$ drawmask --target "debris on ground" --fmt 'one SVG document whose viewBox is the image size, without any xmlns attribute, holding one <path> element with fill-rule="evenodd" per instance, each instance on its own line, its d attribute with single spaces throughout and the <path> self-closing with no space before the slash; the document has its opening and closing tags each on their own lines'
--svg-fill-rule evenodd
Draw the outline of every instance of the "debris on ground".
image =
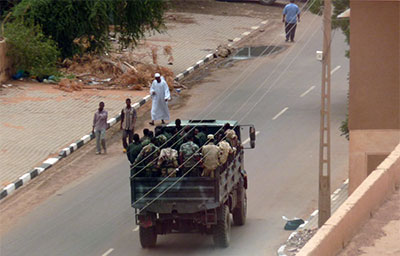
<svg viewBox="0 0 400 256">
<path fill-rule="evenodd" d="M 286 244 L 285 250 L 285 254 L 288 256 L 293 256 L 297 254 L 304 246 L 314 235 L 317 231 L 318 229 L 316 228 L 314 229 L 304 229 L 293 233 L 289 238 Z"/>
<path fill-rule="evenodd" d="M 55 88 L 57 88 L 59 89 L 67 92 L 80 91 L 83 89 L 84 85 L 81 81 L 72 80 L 65 78 L 61 80 Z"/>
<path fill-rule="evenodd" d="M 59 82 L 58 88 L 65 91 L 72 91 L 90 88 L 97 89 L 123 89 L 141 90 L 145 88 L 149 88 L 154 78 L 154 73 L 160 73 L 167 82 L 171 90 L 176 87 L 173 72 L 168 68 L 160 66 L 156 64 L 148 64 L 133 60 L 134 56 L 113 54 L 104 56 L 86 54 L 82 56 L 75 56 L 71 59 L 66 59 L 61 63 L 62 67 L 61 72 L 74 75 L 75 79 L 64 79 Z M 164 54 L 170 56 L 171 64 L 173 60 L 172 51 L 172 47 L 164 47 Z M 157 64 L 157 49 L 152 49 L 153 62 Z M 50 83 L 52 81 L 45 81 Z"/>
<path fill-rule="evenodd" d="M 218 57 L 226 58 L 232 53 L 233 49 L 233 48 L 226 45 L 219 45 L 217 48 L 216 52 Z"/>
<path fill-rule="evenodd" d="M 283 219 L 287 221 L 284 227 L 285 230 L 295 230 L 301 225 L 305 223 L 304 220 L 303 220 L 299 218 L 288 219 L 287 217 L 283 216 L 282 217 Z"/>
</svg>

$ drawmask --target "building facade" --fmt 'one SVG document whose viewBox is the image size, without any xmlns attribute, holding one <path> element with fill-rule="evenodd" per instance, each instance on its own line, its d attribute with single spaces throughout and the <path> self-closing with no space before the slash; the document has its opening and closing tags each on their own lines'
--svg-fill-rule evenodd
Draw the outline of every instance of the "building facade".
<svg viewBox="0 0 400 256">
<path fill-rule="evenodd" d="M 400 142 L 400 0 L 350 0 L 351 13 L 350 24 L 350 79 L 349 102 L 349 128 L 350 132 L 349 165 L 349 193 L 353 192 L 362 182 L 393 150 Z"/>
</svg>

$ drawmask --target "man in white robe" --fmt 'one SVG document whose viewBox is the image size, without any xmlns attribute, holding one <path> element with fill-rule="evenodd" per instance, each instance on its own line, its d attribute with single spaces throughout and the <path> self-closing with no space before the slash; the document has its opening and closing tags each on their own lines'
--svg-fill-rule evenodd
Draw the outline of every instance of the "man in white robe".
<svg viewBox="0 0 400 256">
<path fill-rule="evenodd" d="M 161 120 L 163 124 L 165 124 L 164 120 L 169 120 L 170 118 L 168 106 L 168 100 L 170 100 L 170 93 L 167 82 L 166 83 L 165 79 L 158 73 L 155 74 L 155 79 L 152 84 L 150 90 L 150 94 L 152 98 L 152 103 L 151 116 L 152 120 L 149 124 L 154 125 L 154 121 L 159 120 Z"/>
</svg>

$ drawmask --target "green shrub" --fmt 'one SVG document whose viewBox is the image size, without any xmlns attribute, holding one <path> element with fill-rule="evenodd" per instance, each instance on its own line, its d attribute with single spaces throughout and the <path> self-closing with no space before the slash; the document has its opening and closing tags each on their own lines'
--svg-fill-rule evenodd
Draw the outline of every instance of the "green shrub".
<svg viewBox="0 0 400 256">
<path fill-rule="evenodd" d="M 14 67 L 18 70 L 23 70 L 27 72 L 31 75 L 40 77 L 43 76 L 56 74 L 58 73 L 56 65 L 60 53 L 55 42 L 52 40 L 44 36 L 40 27 L 38 26 L 27 26 L 17 21 L 6 24 L 4 33 L 9 47 L 7 54 L 11 57 Z"/>
<path fill-rule="evenodd" d="M 63 58 L 70 57 L 76 54 L 80 54 L 86 51 L 91 52 L 97 52 L 101 53 L 105 51 L 109 45 L 109 40 L 110 26 L 113 25 L 114 32 L 118 37 L 118 42 L 121 48 L 125 48 L 143 37 L 147 31 L 155 30 L 158 31 L 164 27 L 163 15 L 166 8 L 166 3 L 162 0 L 92 0 L 88 1 L 66 0 L 22 0 L 13 10 L 12 19 L 22 20 L 26 24 L 39 24 L 42 28 L 45 35 L 51 37 L 59 46 Z M 85 47 L 81 47 L 82 40 Z"/>
</svg>

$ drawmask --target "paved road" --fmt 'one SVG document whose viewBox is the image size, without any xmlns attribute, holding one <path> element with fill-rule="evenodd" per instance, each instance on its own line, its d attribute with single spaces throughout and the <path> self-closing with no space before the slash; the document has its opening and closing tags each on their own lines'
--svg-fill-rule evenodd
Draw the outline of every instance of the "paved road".
<svg viewBox="0 0 400 256">
<path fill-rule="evenodd" d="M 259 131 L 256 150 L 246 152 L 246 168 L 249 174 L 248 207 L 248 221 L 245 226 L 232 228 L 231 246 L 225 250 L 213 248 L 211 237 L 196 235 L 172 235 L 159 237 L 158 247 L 151 250 L 144 250 L 140 248 L 129 196 L 128 165 L 124 156 L 116 157 L 114 164 L 109 166 L 99 165 L 100 171 L 75 185 L 66 188 L 35 209 L 1 239 L 1 256 L 90 255 L 270 255 L 275 255 L 277 249 L 287 238 L 290 233 L 283 230 L 282 214 L 290 217 L 297 216 L 307 218 L 317 205 L 318 142 L 319 138 L 320 70 L 320 63 L 315 60 L 315 51 L 321 48 L 321 28 L 315 23 L 310 25 L 318 33 L 304 32 L 304 38 L 298 37 L 298 41 L 287 50 L 272 58 L 262 58 L 260 67 L 252 69 L 247 79 L 240 84 L 240 89 L 236 90 L 218 107 L 211 100 L 216 92 L 221 92 L 235 80 L 241 72 L 256 60 L 239 62 L 233 68 L 220 70 L 212 74 L 205 83 L 195 87 L 192 92 L 196 97 L 191 98 L 181 118 L 191 118 L 199 112 L 194 109 L 205 109 L 208 116 L 223 119 L 230 117 L 240 119 L 246 115 L 242 123 L 254 123 Z M 340 65 L 332 78 L 332 156 L 333 160 L 332 187 L 334 191 L 347 176 L 347 157 L 348 145 L 337 129 L 344 118 L 346 113 L 348 60 L 344 58 L 345 45 L 343 36 L 337 32 L 332 42 L 333 50 L 332 69 Z M 236 115 L 232 116 L 248 97 L 269 77 L 267 83 Z M 274 86 L 269 92 L 250 113 L 246 114 L 272 83 Z M 293 61 L 291 67 L 285 72 L 285 67 Z M 282 74 L 279 82 L 273 83 Z M 269 76 L 274 69 L 276 75 Z M 299 57 L 294 59 L 299 52 Z"/>
</svg>

